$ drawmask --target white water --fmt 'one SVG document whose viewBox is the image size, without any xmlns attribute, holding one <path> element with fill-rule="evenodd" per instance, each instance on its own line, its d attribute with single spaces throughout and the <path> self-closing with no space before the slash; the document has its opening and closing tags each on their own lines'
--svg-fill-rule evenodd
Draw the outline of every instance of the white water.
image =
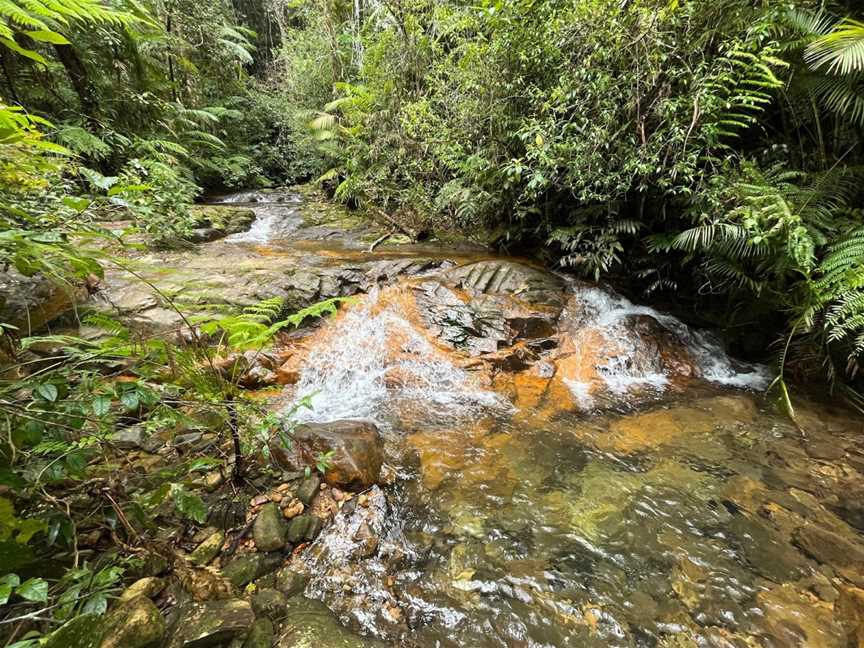
<svg viewBox="0 0 864 648">
<path fill-rule="evenodd" d="M 469 373 L 437 355 L 431 345 L 391 306 L 378 313 L 372 312 L 378 298 L 378 291 L 374 290 L 361 305 L 354 307 L 339 323 L 330 343 L 314 350 L 305 361 L 295 393 L 299 397 L 311 396 L 312 409 L 300 409 L 296 417 L 299 421 L 329 421 L 348 418 L 370 420 L 385 427 L 391 414 L 398 415 L 408 409 L 420 412 L 424 419 L 458 418 L 486 408 L 509 409 L 508 403 L 495 394 L 480 388 Z M 392 335 L 399 341 L 400 357 L 392 358 L 393 344 L 387 341 Z"/>
<path fill-rule="evenodd" d="M 597 368 L 609 392 L 619 397 L 636 388 L 661 393 L 669 386 L 669 376 L 665 374 L 659 359 L 640 354 L 641 338 L 632 330 L 630 322 L 635 315 L 652 317 L 677 340 L 693 359 L 698 377 L 713 383 L 740 388 L 763 389 L 771 379 L 767 367 L 736 362 L 730 359 L 718 341 L 710 333 L 692 330 L 677 319 L 648 307 L 635 305 L 622 296 L 596 287 L 580 287 L 576 291 L 579 315 L 565 313 L 562 318 L 573 317 L 577 326 L 599 329 L 607 339 L 613 342 L 618 352 Z M 591 399 L 584 384 L 570 381 L 568 386 L 576 399 L 583 405 L 590 406 Z"/>
<path fill-rule="evenodd" d="M 342 318 L 326 341 L 313 349 L 303 364 L 295 393 L 296 398 L 311 397 L 312 409 L 299 410 L 296 420 L 323 422 L 348 418 L 369 420 L 386 427 L 391 420 L 423 420 L 428 422 L 478 416 L 484 411 L 505 412 L 513 408 L 503 397 L 481 387 L 475 377 L 438 352 L 393 305 L 377 309 L 379 293 L 376 289 Z M 629 302 L 626 298 L 599 288 L 578 288 L 570 305 L 561 316 L 560 324 L 577 333 L 584 329 L 598 330 L 609 342 L 610 354 L 596 370 L 606 387 L 606 397 L 618 402 L 631 393 L 663 394 L 671 382 L 662 357 L 645 344 L 633 328 L 632 316 L 650 316 L 669 332 L 670 344 L 677 345 L 695 367 L 696 378 L 739 388 L 763 388 L 769 379 L 767 368 L 733 362 L 710 334 L 694 331 L 675 318 Z M 579 409 L 590 410 L 596 406 L 591 385 L 565 379 Z"/>
<path fill-rule="evenodd" d="M 219 197 L 212 202 L 216 204 L 222 204 L 241 205 L 252 209 L 256 212 L 256 217 L 249 230 L 231 235 L 225 238 L 225 242 L 261 245 L 284 236 L 302 225 L 303 220 L 296 208 L 302 201 L 298 195 L 290 192 L 271 192 L 249 191 Z"/>
</svg>

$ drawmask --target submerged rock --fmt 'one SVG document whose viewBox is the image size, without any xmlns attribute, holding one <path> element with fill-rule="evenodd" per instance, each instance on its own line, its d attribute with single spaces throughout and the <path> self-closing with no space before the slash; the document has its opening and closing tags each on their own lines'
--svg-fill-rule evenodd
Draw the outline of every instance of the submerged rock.
<svg viewBox="0 0 864 648">
<path fill-rule="evenodd" d="M 321 647 L 334 648 L 383 648 L 386 644 L 370 638 L 357 636 L 344 627 L 324 603 L 297 595 L 289 600 L 287 608 L 287 620 L 281 627 L 275 648 L 317 648 Z"/>
<path fill-rule="evenodd" d="M 362 490 L 378 482 L 383 461 L 383 441 L 376 426 L 366 421 L 344 420 L 320 424 L 306 424 L 297 427 L 293 434 L 293 444 L 290 450 L 280 447 L 272 447 L 273 455 L 282 468 L 293 471 L 315 466 L 319 458 L 330 453 L 324 478 L 328 484 L 349 490 Z M 298 497 L 306 506 L 310 502 L 305 499 L 308 493 L 298 493 Z"/>
</svg>

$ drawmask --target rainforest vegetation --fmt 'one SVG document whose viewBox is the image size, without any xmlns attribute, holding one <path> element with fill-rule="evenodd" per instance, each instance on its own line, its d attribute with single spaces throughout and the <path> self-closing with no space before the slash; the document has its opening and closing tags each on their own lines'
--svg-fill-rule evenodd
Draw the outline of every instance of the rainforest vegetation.
<svg viewBox="0 0 864 648">
<path fill-rule="evenodd" d="M 0 0 L 0 264 L 4 273 L 45 278 L 71 292 L 93 285 L 108 267 L 124 267 L 124 244 L 161 250 L 187 247 L 198 217 L 192 205 L 208 194 L 312 182 L 357 213 L 415 238 L 467 237 L 590 280 L 608 281 L 637 302 L 660 304 L 695 324 L 720 330 L 733 353 L 774 367 L 773 395 L 793 414 L 795 389 L 813 390 L 863 408 L 864 329 L 864 10 L 854 0 L 480 0 L 41 0 Z M 337 309 L 338 299 L 290 315 L 275 301 L 193 329 L 220 342 L 176 347 L 161 338 L 138 339 L 116 321 L 93 321 L 111 333 L 97 344 L 45 335 L 19 321 L 0 322 L 4 371 L 0 386 L 0 607 L 0 636 L 19 648 L 36 645 L 63 622 L 81 614 L 103 614 L 124 573 L 141 567 L 135 552 L 101 564 L 79 558 L 73 501 L 84 492 L 100 492 L 99 508 L 121 548 L 149 532 L 151 512 L 169 503 L 177 516 L 204 523 L 203 504 L 183 479 L 212 469 L 222 458 L 194 457 L 151 488 L 129 492 L 91 469 L 116 427 L 133 421 L 152 428 L 174 424 L 196 408 L 212 408 L 234 438 L 233 477 L 242 482 L 243 457 L 265 445 L 270 420 L 240 393 L 234 369 L 219 361 L 231 353 L 258 352 L 280 331 Z M 42 575 L 32 567 L 38 557 L 63 550 L 69 564 Z M 136 223 L 129 243 L 102 225 L 120 214 Z M 62 350 L 61 359 L 32 359 L 28 352 L 40 345 Z M 114 379 L 135 364 L 134 379 Z"/>
</svg>

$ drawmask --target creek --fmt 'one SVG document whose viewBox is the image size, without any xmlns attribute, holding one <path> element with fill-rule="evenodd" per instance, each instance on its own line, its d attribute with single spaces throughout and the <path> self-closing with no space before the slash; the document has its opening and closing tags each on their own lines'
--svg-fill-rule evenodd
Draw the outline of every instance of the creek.
<svg viewBox="0 0 864 648">
<path fill-rule="evenodd" d="M 517 259 L 497 258 L 486 250 L 450 245 L 387 243 L 368 251 L 378 232 L 361 223 L 317 215 L 293 193 L 246 193 L 223 200 L 252 208 L 258 216 L 250 231 L 200 246 L 199 252 L 155 255 L 138 271 L 171 287 L 190 305 L 218 293 L 225 303 L 239 304 L 277 294 L 301 301 L 336 295 L 360 295 L 335 318 L 304 337 L 291 361 L 295 376 L 273 402 L 284 411 L 309 396 L 312 406 L 296 412 L 300 421 L 359 419 L 375 422 L 384 437 L 387 484 L 370 490 L 371 506 L 344 511 L 298 559 L 311 576 L 304 595 L 324 603 L 348 631 L 339 646 L 557 646 L 781 646 L 846 647 L 864 614 L 864 500 L 862 422 L 844 412 L 806 401 L 799 402 L 799 428 L 762 397 L 771 372 L 728 357 L 710 333 L 693 330 L 669 315 L 631 303 L 607 287 L 578 282 Z M 156 306 L 134 309 L 138 317 Z"/>
</svg>

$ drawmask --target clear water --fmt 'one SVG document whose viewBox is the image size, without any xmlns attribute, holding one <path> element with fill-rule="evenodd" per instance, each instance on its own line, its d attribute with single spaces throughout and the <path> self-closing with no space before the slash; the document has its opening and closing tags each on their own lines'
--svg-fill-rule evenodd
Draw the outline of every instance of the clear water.
<svg viewBox="0 0 864 648">
<path fill-rule="evenodd" d="M 345 519 L 330 528 L 303 558 L 314 576 L 305 594 L 325 602 L 347 627 L 361 635 L 401 646 L 555 647 L 560 646 L 848 646 L 849 620 L 838 603 L 862 574 L 862 565 L 832 564 L 797 535 L 808 523 L 830 531 L 829 543 L 860 547 L 864 507 L 859 500 L 864 454 L 859 420 L 802 403 L 803 433 L 749 390 L 765 386 L 766 369 L 733 362 L 710 336 L 598 288 L 579 293 L 582 306 L 564 319 L 573 329 L 600 328 L 618 346 L 600 372 L 608 390 L 601 407 L 580 382 L 567 384 L 574 398 L 551 412 L 516 406 L 422 333 L 397 298 L 387 302 L 375 293 L 332 325 L 308 357 L 295 394 L 313 394 L 313 410 L 300 414 L 306 420 L 361 418 L 375 421 L 386 434 L 388 461 L 398 478 L 381 492 L 373 532 L 381 541 L 376 552 L 358 558 L 353 548 L 356 530 Z M 651 315 L 695 357 L 696 373 L 683 389 L 641 350 L 625 322 L 632 315 Z M 648 401 L 633 399 L 648 390 L 656 396 Z"/>
</svg>

